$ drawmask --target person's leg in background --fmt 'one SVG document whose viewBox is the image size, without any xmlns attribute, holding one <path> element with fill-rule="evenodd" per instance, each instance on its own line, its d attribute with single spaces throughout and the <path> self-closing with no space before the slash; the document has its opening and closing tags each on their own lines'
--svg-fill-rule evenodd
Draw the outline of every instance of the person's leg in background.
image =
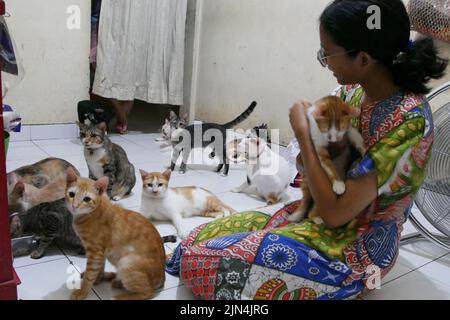
<svg viewBox="0 0 450 320">
<path fill-rule="evenodd" d="M 128 128 L 128 116 L 132 109 L 134 101 L 122 101 L 115 99 L 111 99 L 111 102 L 115 110 L 117 118 L 116 129 L 117 132 L 121 134 L 125 134 L 127 132 Z"/>
</svg>

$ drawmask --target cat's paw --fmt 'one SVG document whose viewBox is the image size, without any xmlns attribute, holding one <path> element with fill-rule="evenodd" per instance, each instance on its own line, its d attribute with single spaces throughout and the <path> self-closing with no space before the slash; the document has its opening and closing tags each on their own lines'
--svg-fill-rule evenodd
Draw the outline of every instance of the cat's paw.
<svg viewBox="0 0 450 320">
<path fill-rule="evenodd" d="M 241 193 L 242 192 L 241 188 L 237 187 L 232 189 L 231 188 L 231 192 L 236 193 Z"/>
<path fill-rule="evenodd" d="M 89 290 L 88 292 L 83 291 L 82 289 L 78 289 L 78 290 L 73 291 L 70 297 L 71 300 L 82 300 L 86 298 L 88 294 Z"/>
<path fill-rule="evenodd" d="M 119 201 L 123 198 L 119 196 L 115 196 L 111 198 L 113 199 L 111 200 L 115 201 Z"/>
<path fill-rule="evenodd" d="M 43 257 L 45 253 L 45 251 L 43 250 L 38 249 L 33 251 L 32 251 L 30 255 L 31 258 L 34 259 L 39 259 Z"/>
<path fill-rule="evenodd" d="M 345 183 L 341 181 L 334 181 L 333 186 L 333 191 L 338 195 L 342 195 L 345 191 L 346 190 Z"/>
<path fill-rule="evenodd" d="M 229 176 L 227 175 L 229 174 L 226 174 L 222 172 L 221 171 L 220 176 L 225 177 Z"/>
<path fill-rule="evenodd" d="M 287 218 L 286 218 L 289 222 L 296 223 L 302 220 L 303 220 L 304 216 L 305 215 L 301 212 L 295 212 L 287 216 Z"/>
<path fill-rule="evenodd" d="M 178 234 L 181 239 L 183 239 L 187 238 L 190 233 L 189 231 L 183 229 L 179 231 Z"/>
<path fill-rule="evenodd" d="M 311 219 L 315 224 L 320 225 L 324 223 L 322 218 L 318 217 L 313 217 L 315 218 L 311 218 Z"/>
</svg>

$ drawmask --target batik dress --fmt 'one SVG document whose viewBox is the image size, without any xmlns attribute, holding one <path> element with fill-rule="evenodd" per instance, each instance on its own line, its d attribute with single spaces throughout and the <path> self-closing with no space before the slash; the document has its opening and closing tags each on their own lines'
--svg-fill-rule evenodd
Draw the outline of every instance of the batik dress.
<svg viewBox="0 0 450 320">
<path fill-rule="evenodd" d="M 407 220 L 414 196 L 424 179 L 426 163 L 430 155 L 433 138 L 433 124 L 429 106 L 424 97 L 400 92 L 383 101 L 366 106 L 361 111 L 361 116 L 352 123 L 362 133 L 367 150 L 366 154 L 355 162 L 348 174 L 349 179 L 375 171 L 377 176 L 378 196 L 364 211 L 346 225 L 335 229 L 328 229 L 307 219 L 297 223 L 289 223 L 285 218 L 298 207 L 300 200 L 289 204 L 269 207 L 255 211 L 242 212 L 204 224 L 194 229 L 167 260 L 166 272 L 180 276 L 181 280 L 200 299 L 255 299 L 259 300 L 274 299 L 352 299 L 366 289 L 374 289 L 382 278 L 391 270 L 398 256 L 400 235 L 403 223 Z M 360 86 L 343 86 L 336 93 L 354 106 L 360 108 L 363 92 Z"/>
</svg>

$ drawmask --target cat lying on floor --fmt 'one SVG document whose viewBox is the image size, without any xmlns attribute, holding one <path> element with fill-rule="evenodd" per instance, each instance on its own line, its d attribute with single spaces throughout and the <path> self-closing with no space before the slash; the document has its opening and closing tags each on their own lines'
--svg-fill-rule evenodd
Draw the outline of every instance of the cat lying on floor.
<svg viewBox="0 0 450 320">
<path fill-rule="evenodd" d="M 199 187 L 186 187 L 170 188 L 169 185 L 171 171 L 167 170 L 163 173 L 156 172 L 150 173 L 140 169 L 143 183 L 143 189 L 141 201 L 140 213 L 149 219 L 164 220 L 171 220 L 181 238 L 185 238 L 189 233 L 183 226 L 183 218 L 194 216 L 202 216 L 216 218 L 226 216 L 236 211 L 224 204 L 215 196 L 207 190 Z"/>
</svg>

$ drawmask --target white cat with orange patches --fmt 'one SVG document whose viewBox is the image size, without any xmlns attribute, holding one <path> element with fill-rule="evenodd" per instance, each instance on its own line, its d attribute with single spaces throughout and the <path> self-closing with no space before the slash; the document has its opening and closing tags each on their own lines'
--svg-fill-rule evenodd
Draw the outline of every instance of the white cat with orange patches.
<svg viewBox="0 0 450 320">
<path fill-rule="evenodd" d="M 352 107 L 337 96 L 328 96 L 318 101 L 313 107 L 308 110 L 308 115 L 311 137 L 322 166 L 329 178 L 334 192 L 338 195 L 345 193 L 345 185 L 344 181 L 346 173 L 351 163 L 351 149 L 352 145 L 362 156 L 365 152 L 365 148 L 363 138 L 356 128 L 351 125 L 351 119 L 360 115 L 360 110 Z M 287 218 L 292 222 L 297 222 L 304 218 L 307 213 L 313 199 L 309 189 L 306 177 L 304 174 L 301 186 L 303 193 L 302 203 L 296 211 Z M 323 222 L 314 206 L 309 213 L 309 218 L 318 224 Z"/>
<path fill-rule="evenodd" d="M 143 182 L 143 189 L 141 201 L 140 213 L 149 219 L 160 220 L 171 220 L 181 238 L 185 238 L 189 233 L 183 228 L 183 218 L 195 216 L 200 216 L 218 218 L 231 214 L 236 211 L 223 203 L 219 199 L 206 189 L 191 186 L 185 187 L 170 188 L 169 185 L 171 171 L 167 170 L 163 173 L 156 172 L 150 173 L 140 170 Z"/>
</svg>

